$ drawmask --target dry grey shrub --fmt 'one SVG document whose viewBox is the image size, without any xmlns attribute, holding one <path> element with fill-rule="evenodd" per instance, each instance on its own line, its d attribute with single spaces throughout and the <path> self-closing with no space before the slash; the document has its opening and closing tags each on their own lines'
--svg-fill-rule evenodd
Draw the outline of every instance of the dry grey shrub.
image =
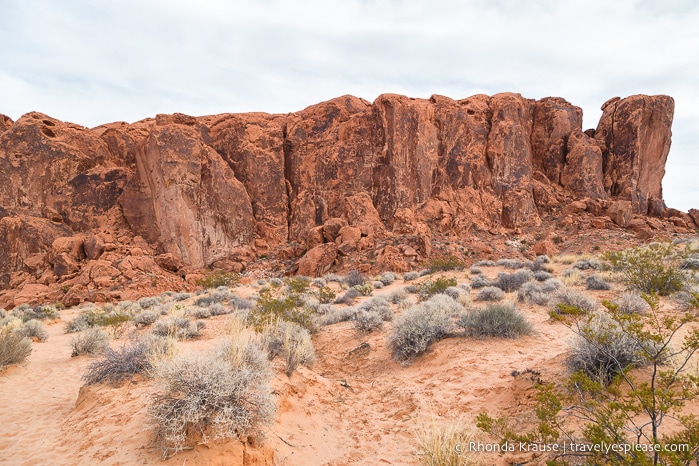
<svg viewBox="0 0 699 466">
<path fill-rule="evenodd" d="M 394 291 L 388 295 L 388 299 L 391 303 L 395 304 L 399 304 L 404 301 L 408 298 L 408 295 L 405 290 L 401 289 Z"/>
<path fill-rule="evenodd" d="M 286 366 L 286 373 L 289 377 L 299 365 L 309 365 L 315 362 L 315 352 L 309 331 L 295 323 L 278 319 L 277 323 L 264 327 L 262 334 L 262 347 L 266 350 L 270 360 L 279 355 L 285 358 Z"/>
<path fill-rule="evenodd" d="M 491 283 L 485 275 L 478 275 L 471 280 L 471 288 L 475 289 L 490 286 Z"/>
<path fill-rule="evenodd" d="M 458 321 L 458 325 L 464 328 L 466 335 L 481 339 L 494 337 L 505 338 L 516 338 L 522 335 L 526 335 L 532 333 L 532 326 L 527 320 L 524 314 L 517 310 L 513 303 L 506 302 L 501 304 L 493 304 L 489 305 L 484 309 L 478 309 L 463 315 Z"/>
<path fill-rule="evenodd" d="M 506 292 L 512 292 L 517 290 L 525 283 L 534 279 L 534 273 L 528 269 L 520 269 L 512 273 L 499 273 L 496 281 L 491 285 L 497 287 Z"/>
<path fill-rule="evenodd" d="M 409 271 L 411 272 L 406 272 L 403 276 L 404 281 L 411 281 L 416 279 L 420 277 L 420 275 L 419 273 L 414 271 Z"/>
<path fill-rule="evenodd" d="M 276 415 L 276 405 L 269 382 L 271 374 L 268 361 L 259 345 L 251 338 L 244 338 L 245 332 L 233 337 L 217 350 L 204 355 L 185 355 L 169 360 L 165 359 L 155 366 L 153 372 L 162 391 L 152 398 L 149 408 L 155 431 L 154 442 L 166 458 L 196 443 L 205 443 L 211 440 L 226 438 L 262 438 L 265 428 L 273 422 Z"/>
<path fill-rule="evenodd" d="M 383 326 L 383 318 L 375 311 L 371 311 L 359 308 L 352 318 L 355 329 L 360 332 L 364 333 L 368 333 L 374 330 L 380 330 Z"/>
<path fill-rule="evenodd" d="M 358 310 L 363 311 L 376 313 L 383 321 L 391 321 L 393 318 L 393 312 L 389 302 L 386 297 L 381 295 L 370 298 L 363 302 L 358 306 Z"/>
<path fill-rule="evenodd" d="M 645 313 L 651 309 L 647 301 L 642 298 L 636 291 L 628 291 L 621 294 L 618 299 L 618 311 L 627 314 L 639 313 L 638 314 Z"/>
<path fill-rule="evenodd" d="M 602 278 L 595 275 L 591 275 L 586 278 L 586 288 L 589 290 L 608 290 L 612 287 Z"/>
<path fill-rule="evenodd" d="M 551 301 L 555 310 L 558 304 L 563 304 L 569 306 L 573 306 L 578 308 L 585 313 L 591 313 L 595 311 L 597 307 L 595 300 L 584 294 L 569 288 L 562 287 L 553 296 Z"/>
<path fill-rule="evenodd" d="M 546 290 L 544 286 L 536 282 L 528 282 L 523 284 L 518 291 L 518 301 L 523 302 L 531 302 L 540 305 L 544 305 L 548 304 L 550 297 L 550 292 Z"/>
<path fill-rule="evenodd" d="M 606 312 L 598 311 L 592 314 L 583 322 L 577 324 L 576 337 L 572 343 L 571 352 L 567 362 L 571 370 L 576 371 L 581 370 L 591 377 L 605 384 L 609 383 L 615 375 L 630 367 L 640 367 L 649 363 L 648 359 L 644 357 L 644 345 L 655 344 L 650 342 L 641 343 L 626 332 L 622 330 L 620 325 L 611 318 Z"/>
<path fill-rule="evenodd" d="M 0 329 L 0 371 L 12 364 L 17 364 L 23 362 L 31 354 L 32 348 L 32 341 L 21 335 L 3 328 L 4 329 Z"/>
<path fill-rule="evenodd" d="M 150 311 L 152 310 L 147 310 L 142 312 L 135 315 L 132 320 L 137 327 L 144 327 L 152 324 L 158 320 L 160 316 L 160 312 Z"/>
<path fill-rule="evenodd" d="M 503 299 L 505 294 L 503 290 L 497 287 L 491 286 L 483 287 L 476 296 L 475 301 L 499 301 Z"/>
<path fill-rule="evenodd" d="M 181 340 L 185 340 L 197 338 L 202 335 L 200 330 L 204 327 L 204 322 L 200 321 L 193 322 L 186 318 L 172 318 L 164 320 L 160 320 L 154 323 L 152 326 L 151 332 L 155 335 L 162 336 L 169 336 Z"/>
<path fill-rule="evenodd" d="M 383 285 L 387 286 L 391 284 L 395 281 L 396 277 L 395 273 L 388 271 L 382 273 L 379 279 L 383 284 Z"/>
<path fill-rule="evenodd" d="M 350 288 L 350 289 L 346 291 L 343 295 L 339 297 L 334 300 L 334 304 L 352 304 L 353 300 L 361 296 L 360 292 L 354 288 Z"/>
<path fill-rule="evenodd" d="M 106 350 L 109 346 L 109 337 L 100 327 L 91 327 L 81 332 L 77 338 L 71 338 L 71 346 L 72 350 L 71 357 L 75 357 L 83 354 L 96 355 L 100 354 Z"/>
<path fill-rule="evenodd" d="M 449 332 L 452 316 L 457 315 L 464 311 L 464 307 L 446 295 L 440 294 L 433 296 L 426 301 L 410 308 L 394 320 L 392 330 L 388 340 L 393 356 L 396 360 L 405 362 L 423 353 L 430 344 L 441 339 Z"/>
<path fill-rule="evenodd" d="M 492 267 L 496 265 L 496 264 L 494 261 L 490 260 L 478 260 L 474 265 L 478 267 Z"/>
<path fill-rule="evenodd" d="M 316 320 L 317 325 L 322 326 L 332 325 L 341 322 L 351 320 L 356 313 L 357 309 L 353 307 L 344 307 L 340 308 L 332 306 L 334 307 L 329 308 L 325 313 L 317 317 Z"/>
<path fill-rule="evenodd" d="M 43 327 L 40 321 L 35 319 L 33 319 L 23 323 L 20 327 L 12 331 L 30 339 L 35 339 L 38 341 L 43 342 L 47 340 L 49 336 L 47 331 Z"/>
<path fill-rule="evenodd" d="M 552 278 L 552 274 L 548 272 L 541 270 L 534 273 L 534 279 L 541 282 L 545 281 L 551 278 Z"/>
<path fill-rule="evenodd" d="M 105 382 L 112 384 L 116 384 L 137 374 L 151 372 L 153 360 L 151 356 L 156 349 L 161 350 L 162 341 L 166 341 L 165 337 L 154 337 L 135 339 L 124 345 L 120 349 L 105 348 L 102 357 L 89 365 L 82 379 L 88 385 Z"/>
</svg>

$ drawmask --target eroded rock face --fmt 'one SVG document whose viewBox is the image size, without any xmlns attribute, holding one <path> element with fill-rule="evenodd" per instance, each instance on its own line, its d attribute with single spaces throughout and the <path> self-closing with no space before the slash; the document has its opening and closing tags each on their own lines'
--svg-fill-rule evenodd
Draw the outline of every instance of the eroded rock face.
<svg viewBox="0 0 699 466">
<path fill-rule="evenodd" d="M 603 113 L 594 136 L 602 147 L 604 179 L 604 187 L 609 195 L 631 201 L 634 213 L 647 214 L 653 201 L 662 200 L 662 188 L 661 184 L 665 171 L 665 165 L 670 148 L 671 132 L 674 110 L 674 100 L 668 96 L 656 96 L 634 95 L 624 99 L 612 98 L 602 106 Z"/>
<path fill-rule="evenodd" d="M 51 289 L 46 295 L 61 300 L 60 290 L 67 289 L 70 302 L 92 296 L 115 297 L 114 282 L 143 283 L 153 275 L 173 282 L 199 268 L 222 266 L 238 271 L 257 256 L 270 251 L 283 261 L 306 256 L 297 268 L 314 275 L 376 247 L 377 263 L 417 263 L 429 257 L 439 237 L 466 238 L 478 233 L 535 227 L 555 215 L 607 215 L 618 225 L 631 225 L 632 214 L 650 214 L 685 229 L 693 217 L 669 216 L 662 198 L 661 182 L 670 145 L 673 99 L 666 96 L 635 96 L 607 101 L 597 131 L 581 131 L 582 110 L 561 98 L 527 99 L 518 94 L 506 93 L 491 96 L 477 95 L 459 101 L 436 95 L 424 100 L 386 93 L 372 103 L 347 95 L 285 115 L 254 113 L 194 117 L 181 114 L 161 115 L 131 124 L 119 122 L 89 129 L 33 112 L 15 122 L 0 114 L 0 286 L 19 289 L 34 280 Z M 97 261 L 113 274 L 90 275 L 89 266 Z M 574 214 L 567 207 L 580 204 L 586 208 Z M 387 244 L 405 244 L 411 254 Z"/>
</svg>

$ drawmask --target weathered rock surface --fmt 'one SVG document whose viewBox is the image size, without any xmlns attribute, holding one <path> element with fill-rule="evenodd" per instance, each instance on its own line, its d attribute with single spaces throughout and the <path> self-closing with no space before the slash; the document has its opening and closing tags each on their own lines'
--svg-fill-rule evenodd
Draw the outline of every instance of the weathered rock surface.
<svg viewBox="0 0 699 466">
<path fill-rule="evenodd" d="M 15 121 L 0 114 L 0 288 L 0 305 L 12 305 L 17 291 L 34 282 L 49 288 L 45 295 L 73 301 L 99 296 L 117 299 L 119 287 L 170 286 L 206 266 L 239 270 L 263 255 L 289 262 L 305 256 L 297 265 L 299 273 L 319 274 L 338 262 L 361 269 L 372 267 L 361 255 L 371 253 L 376 267 L 411 267 L 428 258 L 443 237 L 454 240 L 537 227 L 561 214 L 567 215 L 563 227 L 578 227 L 572 216 L 589 216 L 580 226 L 607 227 L 601 216 L 607 215 L 619 226 L 628 226 L 633 214 L 650 214 L 673 231 L 685 231 L 697 217 L 667 214 L 660 186 L 669 149 L 674 102 L 667 96 L 635 96 L 607 101 L 597 130 L 582 132 L 582 110 L 561 98 L 527 99 L 516 93 L 491 95 L 476 95 L 459 101 L 436 95 L 424 100 L 386 93 L 372 103 L 347 95 L 285 115 L 254 113 L 194 117 L 181 114 L 161 115 L 131 124 L 117 122 L 90 129 L 32 112 Z M 544 241 L 542 250 L 553 249 Z"/>
</svg>

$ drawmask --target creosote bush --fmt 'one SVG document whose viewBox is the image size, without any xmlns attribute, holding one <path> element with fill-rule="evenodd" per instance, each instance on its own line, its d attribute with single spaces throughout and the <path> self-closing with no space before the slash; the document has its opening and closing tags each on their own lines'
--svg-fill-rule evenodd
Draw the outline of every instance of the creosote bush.
<svg viewBox="0 0 699 466">
<path fill-rule="evenodd" d="M 220 286 L 233 287 L 237 285 L 240 280 L 240 275 L 236 273 L 220 271 L 212 271 L 196 281 L 196 285 L 201 286 L 207 289 L 216 288 Z"/>
<path fill-rule="evenodd" d="M 0 328 L 0 371 L 13 364 L 18 364 L 24 362 L 31 353 L 32 349 L 32 344 L 30 340 L 22 335 L 8 330 L 4 328 Z"/>
<path fill-rule="evenodd" d="M 465 263 L 459 258 L 450 254 L 449 256 L 438 257 L 431 259 L 428 266 L 428 270 L 432 273 L 440 271 L 462 270 L 465 266 Z"/>
<path fill-rule="evenodd" d="M 690 249 L 681 250 L 676 246 L 670 243 L 651 243 L 651 244 L 628 249 L 618 252 L 610 252 L 603 254 L 603 258 L 611 263 L 612 267 L 623 275 L 627 285 L 644 293 L 655 293 L 664 296 L 683 290 L 687 287 L 687 277 L 681 268 L 682 259 L 695 252 Z"/>
<path fill-rule="evenodd" d="M 450 278 L 438 277 L 433 280 L 429 280 L 424 282 L 420 285 L 419 291 L 419 295 L 421 300 L 425 300 L 432 296 L 437 294 L 444 293 L 449 287 L 453 287 L 457 286 L 457 282 L 455 278 Z"/>
<path fill-rule="evenodd" d="M 475 310 L 465 314 L 458 320 L 458 325 L 464 329 L 467 336 L 469 336 L 481 339 L 494 337 L 499 338 L 516 338 L 523 335 L 529 335 L 532 331 L 532 326 L 527 320 L 524 314 L 517 310 L 514 304 L 507 302 L 500 304 L 493 304 L 489 305 L 484 309 Z"/>
<path fill-rule="evenodd" d="M 263 351 L 250 335 L 241 331 L 218 349 L 205 355 L 189 354 L 163 360 L 154 367 L 153 373 L 161 391 L 152 398 L 149 408 L 155 430 L 155 443 L 166 458 L 196 443 L 205 443 L 211 440 L 226 438 L 261 438 L 266 428 L 273 422 L 276 415 L 276 407 L 269 381 L 271 373 L 267 359 Z"/>
</svg>

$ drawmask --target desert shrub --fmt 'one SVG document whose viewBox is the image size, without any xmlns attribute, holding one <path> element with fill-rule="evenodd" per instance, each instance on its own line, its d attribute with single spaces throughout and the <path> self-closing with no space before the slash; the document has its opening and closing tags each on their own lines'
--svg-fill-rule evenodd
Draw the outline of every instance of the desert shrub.
<svg viewBox="0 0 699 466">
<path fill-rule="evenodd" d="M 458 257 L 451 255 L 446 256 L 434 258 L 429 262 L 428 269 L 431 273 L 442 271 L 460 270 L 465 267 L 465 263 Z"/>
<path fill-rule="evenodd" d="M 550 278 L 541 283 L 541 287 L 543 291 L 547 292 L 551 292 L 556 291 L 564 287 L 563 283 L 559 280 L 554 278 Z"/>
<path fill-rule="evenodd" d="M 383 282 L 379 281 L 375 281 L 371 283 L 373 289 L 380 289 L 384 287 Z"/>
<path fill-rule="evenodd" d="M 586 314 L 594 312 L 597 307 L 596 301 L 584 294 L 569 288 L 561 288 L 555 292 L 552 298 L 553 310 L 560 314 Z M 580 312 L 577 312 L 573 309 L 576 309 Z"/>
<path fill-rule="evenodd" d="M 133 314 L 124 309 L 128 305 L 115 308 L 107 306 L 103 309 L 92 307 L 87 307 L 76 317 L 67 323 L 65 327 L 66 333 L 70 333 L 82 331 L 94 326 L 107 327 L 114 336 L 119 336 L 124 332 L 126 325 L 133 318 Z"/>
<path fill-rule="evenodd" d="M 505 292 L 512 292 L 518 290 L 521 285 L 533 279 L 534 273 L 528 269 L 521 269 L 511 273 L 498 273 L 497 280 L 491 284 Z"/>
<path fill-rule="evenodd" d="M 294 372 L 299 365 L 307 365 L 312 364 L 315 360 L 315 351 L 311 339 L 310 333 L 304 328 L 292 322 L 279 321 L 264 328 L 262 332 L 262 346 L 266 351 L 269 359 L 272 360 L 278 355 L 284 357 L 286 364 L 286 373 L 288 377 Z"/>
<path fill-rule="evenodd" d="M 154 311 L 144 311 L 139 313 L 134 316 L 132 320 L 137 327 L 144 327 L 152 324 L 158 320 L 160 316 L 160 314 Z"/>
<path fill-rule="evenodd" d="M 232 308 L 224 305 L 225 304 L 219 303 L 215 303 L 209 307 L 208 312 L 209 312 L 211 316 L 217 316 L 229 314 L 232 312 Z"/>
<path fill-rule="evenodd" d="M 586 288 L 589 290 L 610 290 L 611 286 L 602 278 L 595 275 L 591 275 L 586 278 Z"/>
<path fill-rule="evenodd" d="M 512 269 L 519 269 L 527 266 L 527 263 L 520 260 L 514 259 L 501 259 L 496 262 L 496 266 L 501 266 L 505 268 Z"/>
<path fill-rule="evenodd" d="M 472 440 L 474 433 L 473 427 L 465 427 L 461 421 L 454 422 L 447 424 L 439 424 L 432 419 L 432 423 L 421 426 L 417 433 L 420 444 L 418 452 L 421 462 L 424 466 L 460 466 L 468 464 L 472 464 L 469 460 L 470 454 L 468 448 L 463 448 Z"/>
<path fill-rule="evenodd" d="M 637 292 L 631 291 L 622 293 L 617 300 L 618 311 L 624 314 L 641 314 L 650 310 L 650 306 L 647 301 L 640 296 Z"/>
<path fill-rule="evenodd" d="M 359 285 L 355 285 L 351 288 L 359 292 L 361 296 L 368 296 L 372 294 L 373 290 L 373 288 L 371 284 L 367 283 Z"/>
<path fill-rule="evenodd" d="M 211 313 L 209 309 L 204 307 L 194 306 L 187 309 L 186 315 L 190 316 L 196 319 L 206 319 L 211 317 Z M 221 303 L 216 303 L 219 304 Z"/>
<path fill-rule="evenodd" d="M 389 321 L 393 319 L 393 312 L 389 303 L 387 299 L 383 296 L 377 296 L 369 299 L 365 301 L 358 306 L 358 310 L 363 311 L 376 313 L 381 319 L 385 321 Z"/>
<path fill-rule="evenodd" d="M 182 292 L 181 293 L 177 293 L 172 297 L 174 301 L 183 301 L 190 298 L 192 296 L 190 293 Z"/>
<path fill-rule="evenodd" d="M 699 254 L 692 254 L 691 257 L 688 257 L 682 260 L 679 266 L 682 269 L 699 270 Z"/>
<path fill-rule="evenodd" d="M 448 296 L 457 301 L 465 295 L 468 294 L 468 291 L 462 287 L 452 286 L 453 287 L 449 287 L 444 290 L 444 294 Z"/>
<path fill-rule="evenodd" d="M 404 281 L 412 281 L 416 279 L 420 276 L 418 272 L 412 271 L 408 272 L 406 272 L 403 276 Z"/>
<path fill-rule="evenodd" d="M 580 270 L 586 270 L 593 269 L 598 270 L 602 268 L 602 264 L 598 261 L 593 259 L 588 258 L 580 259 L 572 264 L 572 268 Z"/>
<path fill-rule="evenodd" d="M 676 303 L 683 309 L 688 310 L 695 309 L 699 309 L 699 291 L 691 290 L 680 292 L 673 294 L 673 297 Z M 0 326 L 2 325 L 0 322 Z"/>
<path fill-rule="evenodd" d="M 148 340 L 134 340 L 116 350 L 108 347 L 104 349 L 102 357 L 89 365 L 86 370 L 83 379 L 87 385 L 105 382 L 111 384 L 116 384 L 131 377 L 136 374 L 143 373 L 151 369 L 150 361 L 149 357 L 150 353 L 150 346 Z"/>
<path fill-rule="evenodd" d="M 505 294 L 504 294 L 503 290 L 497 287 L 489 286 L 481 289 L 476 296 L 476 301 L 499 301 L 503 299 Z"/>
<path fill-rule="evenodd" d="M 282 286 L 284 282 L 283 281 L 282 279 L 276 277 L 270 279 L 270 285 L 275 286 L 273 287 L 278 287 Z"/>
<path fill-rule="evenodd" d="M 32 341 L 18 333 L 12 332 L 7 329 L 2 328 L 0 331 L 0 370 L 2 370 L 8 366 L 14 364 L 18 364 L 24 362 L 31 353 L 32 349 Z"/>
<path fill-rule="evenodd" d="M 286 279 L 286 285 L 290 292 L 298 294 L 303 294 L 309 291 L 310 286 L 311 282 L 309 277 L 303 276 L 298 276 L 291 278 Z"/>
<path fill-rule="evenodd" d="M 343 295 L 337 298 L 333 302 L 336 304 L 352 304 L 353 300 L 361 296 L 360 292 L 353 288 L 348 289 Z"/>
<path fill-rule="evenodd" d="M 341 322 L 351 320 L 357 311 L 357 309 L 353 307 L 344 307 L 342 308 L 332 307 L 323 314 L 316 319 L 316 323 L 320 326 L 324 326 L 331 325 Z"/>
<path fill-rule="evenodd" d="M 346 280 L 343 276 L 331 273 L 327 274 L 323 277 L 328 283 L 331 282 L 343 283 Z"/>
<path fill-rule="evenodd" d="M 491 283 L 485 275 L 478 275 L 471 280 L 471 288 L 476 289 L 485 287 L 491 285 Z"/>
<path fill-rule="evenodd" d="M 149 409 L 155 428 L 155 441 L 165 458 L 185 448 L 191 443 L 223 438 L 261 438 L 265 428 L 273 422 L 276 414 L 275 402 L 269 385 L 270 371 L 268 362 L 259 346 L 249 340 L 238 340 L 239 343 L 229 342 L 217 351 L 202 356 L 186 355 L 163 361 L 155 366 L 154 373 L 162 391 L 152 398 Z M 202 437 L 195 439 L 191 438 L 192 433 Z"/>
<path fill-rule="evenodd" d="M 374 330 L 378 330 L 382 328 L 384 319 L 377 312 L 363 309 L 358 309 L 352 318 L 353 323 L 356 330 L 363 333 L 368 333 Z"/>
<path fill-rule="evenodd" d="M 434 301 L 432 297 L 430 300 L 408 309 L 401 315 L 395 319 L 388 342 L 393 356 L 396 360 L 405 362 L 425 352 L 429 345 L 443 338 L 450 329 L 451 309 L 441 305 L 439 300 Z M 451 301 L 455 305 L 459 305 L 446 295 L 441 298 Z"/>
<path fill-rule="evenodd" d="M 493 267 L 497 264 L 494 261 L 490 260 L 478 260 L 474 265 L 478 267 Z"/>
<path fill-rule="evenodd" d="M 47 340 L 49 336 L 47 331 L 43 327 L 40 321 L 35 319 L 33 319 L 23 323 L 20 327 L 13 331 L 27 338 L 34 339 L 42 342 Z"/>
<path fill-rule="evenodd" d="M 516 338 L 522 335 L 529 335 L 532 331 L 532 326 L 527 320 L 524 314 L 518 311 L 513 303 L 494 304 L 489 305 L 484 309 L 480 309 L 472 311 L 463 315 L 457 322 L 460 327 L 464 328 L 466 335 L 481 339 L 494 337 L 501 338 Z"/>
<path fill-rule="evenodd" d="M 549 279 L 552 278 L 552 274 L 548 272 L 541 270 L 534 273 L 534 279 L 537 281 L 544 281 Z"/>
<path fill-rule="evenodd" d="M 222 286 L 233 287 L 237 285 L 240 279 L 240 274 L 236 273 L 220 271 L 212 271 L 205 274 L 205 276 L 195 281 L 196 285 L 201 286 L 206 289 L 216 288 Z"/>
<path fill-rule="evenodd" d="M 365 285 L 366 279 L 358 270 L 354 269 L 347 274 L 345 278 L 345 283 L 350 287 L 354 287 L 358 285 Z"/>
<path fill-rule="evenodd" d="M 457 286 L 457 282 L 455 278 L 451 278 L 438 277 L 433 280 L 429 280 L 424 282 L 420 285 L 419 292 L 420 299 L 424 300 L 436 294 L 444 293 L 447 288 Z"/>
<path fill-rule="evenodd" d="M 415 294 L 419 293 L 420 289 L 419 285 L 411 284 L 406 286 L 402 289 L 407 293 L 411 294 Z"/>
<path fill-rule="evenodd" d="M 383 284 L 383 285 L 387 286 L 391 284 L 395 281 L 396 277 L 395 273 L 388 271 L 382 273 L 379 279 Z"/>
<path fill-rule="evenodd" d="M 469 273 L 472 275 L 477 275 L 482 274 L 482 270 L 481 269 L 474 266 L 473 266 L 469 269 Z"/>
<path fill-rule="evenodd" d="M 523 284 L 518 291 L 518 301 L 523 302 L 531 302 L 540 305 L 544 305 L 548 304 L 550 297 L 550 291 L 546 291 L 541 284 L 534 282 L 528 282 Z"/>
<path fill-rule="evenodd" d="M 71 357 L 75 357 L 83 354 L 96 355 L 100 354 L 109 347 L 109 337 L 101 328 L 93 327 L 83 331 L 75 338 L 71 338 Z"/>
<path fill-rule="evenodd" d="M 401 290 L 396 290 L 389 294 L 387 299 L 392 303 L 395 304 L 400 304 L 400 303 L 405 301 L 408 297 L 408 296 L 407 292 L 403 289 L 399 289 Z"/>
<path fill-rule="evenodd" d="M 642 343 L 628 332 L 624 331 L 620 325 L 605 312 L 597 311 L 586 318 L 584 322 L 578 324 L 576 334 L 567 363 L 572 371 L 582 371 L 590 377 L 601 382 L 606 385 L 620 372 L 633 367 L 639 367 L 649 362 L 644 356 L 644 345 L 651 344 L 648 342 Z"/>
<path fill-rule="evenodd" d="M 33 307 L 24 304 L 17 307 L 10 312 L 10 316 L 18 318 L 25 322 L 32 320 L 47 320 L 59 318 L 60 314 L 57 308 L 51 305 L 38 305 Z"/>
<path fill-rule="evenodd" d="M 229 297 L 228 302 L 233 308 L 241 310 L 251 309 L 254 307 L 254 303 L 247 299 L 238 296 L 232 293 Z"/>
<path fill-rule="evenodd" d="M 318 288 L 322 288 L 327 286 L 327 283 L 325 279 L 320 277 L 316 277 L 311 280 L 311 286 L 317 287 Z"/>
<path fill-rule="evenodd" d="M 154 297 L 143 297 L 145 298 L 141 298 L 138 302 L 138 305 L 143 309 L 148 309 L 154 306 L 156 306 L 161 303 L 160 302 L 158 298 Z"/>
<path fill-rule="evenodd" d="M 295 294 L 287 295 L 275 296 L 269 291 L 260 292 L 260 296 L 255 307 L 248 313 L 248 320 L 256 329 L 260 330 L 266 325 L 271 324 L 280 319 L 289 322 L 293 322 L 311 331 L 315 330 L 312 318 L 312 311 L 305 306 L 301 297 Z"/>
<path fill-rule="evenodd" d="M 327 304 L 332 302 L 335 300 L 336 296 L 335 292 L 327 286 L 320 286 L 313 294 L 318 300 L 322 304 Z"/>
<path fill-rule="evenodd" d="M 683 290 L 686 286 L 687 278 L 680 267 L 683 256 L 682 252 L 677 250 L 675 246 L 670 243 L 652 243 L 646 246 L 637 247 L 618 252 L 604 253 L 603 258 L 609 261 L 614 269 L 622 273 L 627 285 L 646 293 L 655 293 L 664 296 Z"/>
<path fill-rule="evenodd" d="M 200 321 L 194 322 L 186 318 L 174 318 L 156 321 L 152 326 L 151 332 L 155 335 L 174 338 L 181 340 L 185 340 L 197 338 L 201 335 L 201 329 L 204 323 Z"/>
<path fill-rule="evenodd" d="M 551 263 L 551 260 L 549 256 L 547 255 L 539 255 L 538 257 L 537 255 L 533 262 L 537 264 L 547 264 Z"/>
</svg>

